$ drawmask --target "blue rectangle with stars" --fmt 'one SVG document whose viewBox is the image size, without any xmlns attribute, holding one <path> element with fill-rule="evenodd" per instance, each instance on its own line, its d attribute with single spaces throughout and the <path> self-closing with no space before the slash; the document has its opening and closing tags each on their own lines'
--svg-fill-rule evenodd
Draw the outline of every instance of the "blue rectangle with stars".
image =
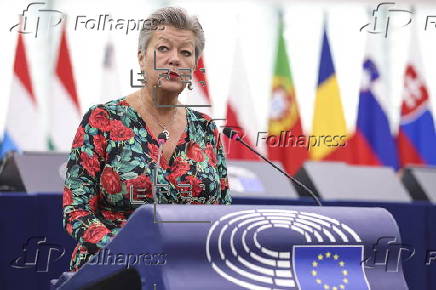
<svg viewBox="0 0 436 290">
<path fill-rule="evenodd" d="M 323 290 L 342 290 L 346 289 L 361 290 L 370 290 L 361 262 L 363 259 L 363 246 L 343 246 L 294 246 L 293 263 L 294 271 L 298 285 L 301 290 L 309 289 L 314 290 L 318 289 Z"/>
</svg>

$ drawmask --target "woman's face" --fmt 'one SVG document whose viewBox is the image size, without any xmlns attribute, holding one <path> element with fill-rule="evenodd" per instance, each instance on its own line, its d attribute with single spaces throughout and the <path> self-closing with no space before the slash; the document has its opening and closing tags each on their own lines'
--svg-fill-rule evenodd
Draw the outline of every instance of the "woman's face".
<svg viewBox="0 0 436 290">
<path fill-rule="evenodd" d="M 157 85 L 164 91 L 178 93 L 182 92 L 186 85 L 183 81 L 189 81 L 192 74 L 195 68 L 195 36 L 192 31 L 179 29 L 172 26 L 162 26 L 163 29 L 159 28 L 153 32 L 152 37 L 144 54 L 140 52 L 138 54 L 139 61 L 141 68 L 145 73 L 147 84 L 149 87 Z M 191 69 L 191 71 L 187 70 L 179 70 L 182 69 Z M 181 76 L 184 74 L 190 76 Z M 160 84 L 157 83 L 160 79 Z"/>
</svg>

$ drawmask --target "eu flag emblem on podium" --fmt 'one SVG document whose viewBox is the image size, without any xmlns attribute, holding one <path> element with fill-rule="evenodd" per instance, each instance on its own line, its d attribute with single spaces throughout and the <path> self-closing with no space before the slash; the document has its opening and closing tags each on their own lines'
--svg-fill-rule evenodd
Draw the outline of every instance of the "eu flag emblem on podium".
<svg viewBox="0 0 436 290">
<path fill-rule="evenodd" d="M 317 290 L 342 290 L 346 289 L 361 290 L 370 290 L 361 261 L 363 261 L 363 246 L 343 246 L 294 246 L 293 260 L 294 271 L 298 285 L 300 290 Z"/>
</svg>

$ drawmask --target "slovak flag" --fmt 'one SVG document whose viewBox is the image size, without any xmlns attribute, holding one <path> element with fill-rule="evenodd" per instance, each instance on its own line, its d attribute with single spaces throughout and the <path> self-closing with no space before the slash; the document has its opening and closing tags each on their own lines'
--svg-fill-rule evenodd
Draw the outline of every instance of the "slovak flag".
<svg viewBox="0 0 436 290">
<path fill-rule="evenodd" d="M 8 108 L 7 113 L 5 130 L 1 141 L 0 150 L 0 160 L 8 151 L 17 151 L 32 150 L 39 151 L 45 149 L 45 137 L 41 119 L 40 110 L 33 88 L 31 79 L 29 66 L 27 61 L 25 43 L 22 34 L 19 32 L 15 56 L 14 67 L 14 72 Z"/>
<path fill-rule="evenodd" d="M 436 165 L 436 136 L 433 118 L 430 104 L 428 91 L 423 77 L 421 61 L 418 51 L 416 33 L 413 33 L 415 39 L 412 38 L 411 45 L 412 46 L 409 53 L 410 57 L 405 70 L 403 99 L 401 107 L 401 114 L 399 131 L 398 136 L 398 146 L 400 165 L 403 167 L 408 164 L 423 165 Z"/>
<path fill-rule="evenodd" d="M 391 131 L 390 125 L 387 113 L 388 111 L 387 90 L 385 74 L 381 66 L 383 59 L 383 54 L 382 39 L 374 35 L 368 36 L 367 45 L 363 66 L 364 71 L 360 90 L 357 123 L 355 133 L 351 139 L 349 145 L 353 153 L 350 161 L 355 164 L 364 165 L 370 165 L 387 166 L 398 170 L 398 160 L 395 141 Z"/>
<path fill-rule="evenodd" d="M 49 145 L 50 149 L 60 151 L 67 151 L 71 150 L 71 145 L 79 123 L 81 118 L 81 111 L 74 78 L 73 75 L 73 69 L 67 42 L 66 28 L 64 24 L 61 34 L 59 49 L 55 70 L 51 100 L 50 128 Z"/>
<path fill-rule="evenodd" d="M 191 109 L 204 113 L 211 117 L 212 117 L 212 112 L 207 80 L 203 57 L 200 57 L 198 60 L 197 69 L 193 72 L 191 82 L 192 82 L 191 91 L 187 86 L 181 94 L 180 97 L 181 102 L 185 105 L 190 106 Z"/>
</svg>

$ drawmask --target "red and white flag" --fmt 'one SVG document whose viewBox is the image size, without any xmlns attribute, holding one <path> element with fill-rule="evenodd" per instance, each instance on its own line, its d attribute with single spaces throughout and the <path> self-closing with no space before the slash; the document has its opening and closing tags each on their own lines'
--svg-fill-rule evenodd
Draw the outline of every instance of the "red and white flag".
<svg viewBox="0 0 436 290">
<path fill-rule="evenodd" d="M 410 44 L 409 57 L 405 70 L 404 81 L 404 88 L 399 130 L 397 139 L 400 167 L 404 167 L 408 165 L 436 166 L 436 135 L 432 110 L 431 111 L 430 97 L 425 80 L 424 69 L 418 44 L 417 29 L 415 25 Z"/>
<path fill-rule="evenodd" d="M 45 150 L 45 139 L 40 110 L 36 96 L 34 92 L 31 79 L 30 70 L 27 60 L 25 43 L 22 34 L 19 32 L 17 43 L 14 65 L 14 73 L 13 77 L 8 108 L 4 133 L 1 141 L 2 145 L 0 149 L 0 156 L 9 151 L 40 150 Z"/>
<path fill-rule="evenodd" d="M 105 103 L 112 100 L 120 98 L 121 96 L 120 80 L 115 59 L 115 50 L 113 42 L 109 38 L 105 47 L 103 65 L 101 91 L 100 103 Z"/>
<path fill-rule="evenodd" d="M 235 47 L 232 76 L 229 91 L 229 96 L 227 104 L 226 127 L 230 127 L 234 130 L 238 132 L 242 140 L 249 145 L 253 147 L 253 141 L 256 137 L 255 117 L 253 105 L 253 101 L 250 95 L 247 76 L 243 62 L 243 57 L 239 42 L 238 40 Z M 239 142 L 233 141 L 231 142 L 224 142 L 226 146 L 228 159 L 239 160 L 257 160 L 260 158 Z"/>
<path fill-rule="evenodd" d="M 193 71 L 191 91 L 188 87 L 181 93 L 180 99 L 183 105 L 188 105 L 194 105 L 189 107 L 192 109 L 204 113 L 211 117 L 212 117 L 212 113 L 211 104 L 208 87 L 206 72 L 204 65 L 203 57 L 198 58 L 198 63 L 197 70 Z"/>
<path fill-rule="evenodd" d="M 59 151 L 69 151 L 71 148 L 72 142 L 81 118 L 81 111 L 77 93 L 75 81 L 73 75 L 73 69 L 67 42 L 67 38 L 65 26 L 64 25 L 61 34 L 58 57 L 56 64 L 53 85 L 51 100 L 50 127 L 50 139 L 49 141 L 52 149 Z"/>
</svg>

